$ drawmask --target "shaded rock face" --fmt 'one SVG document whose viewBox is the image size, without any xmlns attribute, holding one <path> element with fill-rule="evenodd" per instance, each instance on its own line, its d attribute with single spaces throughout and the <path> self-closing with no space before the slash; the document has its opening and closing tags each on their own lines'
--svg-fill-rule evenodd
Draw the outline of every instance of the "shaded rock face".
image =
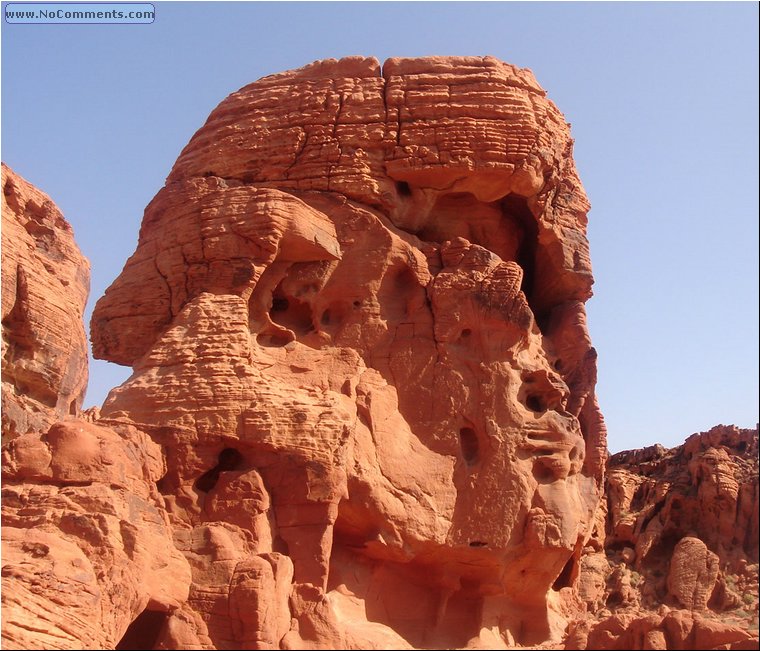
<svg viewBox="0 0 760 651">
<path fill-rule="evenodd" d="M 593 616 L 570 625 L 566 649 L 660 648 L 665 649 L 758 648 L 758 431 L 722 425 L 688 438 L 682 446 L 668 450 L 659 445 L 617 454 L 609 458 L 606 491 L 608 505 L 606 554 L 590 554 L 582 559 L 580 585 L 587 588 L 581 594 Z"/>
<path fill-rule="evenodd" d="M 585 230 L 588 204 L 575 172 L 567 123 L 529 73 L 490 58 L 391 59 L 384 64 L 359 57 L 326 61 L 257 81 L 222 101 L 183 151 L 163 187 L 146 210 L 136 251 L 95 309 L 91 326 L 95 356 L 134 367 L 133 377 L 108 395 L 99 423 L 143 430 L 164 450 L 168 470 L 158 483 L 174 534 L 173 541 L 193 570 L 189 597 L 163 624 L 158 643 L 170 648 L 395 648 L 536 643 L 558 638 L 575 598 L 581 551 L 601 549 L 598 511 L 606 450 L 604 425 L 594 395 L 595 355 L 587 333 L 584 308 L 592 281 Z"/>
<path fill-rule="evenodd" d="M 3 422 L 2 481 L 2 639 L 4 649 L 113 648 L 132 621 L 146 608 L 163 619 L 187 599 L 191 576 L 189 564 L 171 542 L 172 531 L 156 483 L 166 472 L 162 449 L 145 434 L 131 426 L 102 427 L 78 417 L 87 377 L 86 346 L 82 317 L 89 281 L 89 265 L 74 243 L 72 229 L 49 198 L 3 165 L 2 261 L 3 321 L 2 394 Z"/>
<path fill-rule="evenodd" d="M 31 430 L 39 431 L 65 415 L 79 413 L 87 382 L 87 345 L 82 318 L 89 290 L 89 264 L 76 245 L 71 228 L 51 199 L 3 164 L 2 173 L 2 435 L 4 441 Z"/>
</svg>

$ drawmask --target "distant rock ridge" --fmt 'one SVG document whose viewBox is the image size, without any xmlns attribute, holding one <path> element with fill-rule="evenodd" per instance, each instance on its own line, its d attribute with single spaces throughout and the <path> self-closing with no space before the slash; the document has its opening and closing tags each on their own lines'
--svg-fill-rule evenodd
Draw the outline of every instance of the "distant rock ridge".
<svg viewBox="0 0 760 651">
<path fill-rule="evenodd" d="M 588 203 L 575 171 L 568 125 L 529 72 L 488 57 L 438 57 L 386 60 L 349 56 L 266 77 L 225 98 L 181 153 L 165 184 L 146 209 L 135 252 L 96 306 L 90 328 L 95 356 L 133 367 L 133 374 L 95 410 L 46 413 L 45 421 L 11 415 L 3 451 L 3 643 L 6 648 L 346 649 L 393 648 L 613 648 L 635 638 L 633 648 L 697 648 L 697 640 L 741 646 L 754 638 L 741 618 L 726 626 L 709 615 L 733 603 L 727 577 L 751 576 L 757 519 L 736 515 L 742 550 L 728 536 L 725 472 L 737 470 L 736 513 L 757 504 L 757 468 L 746 467 L 733 459 L 734 428 L 688 449 L 699 509 L 710 503 L 714 483 L 725 533 L 649 523 L 670 516 L 660 497 L 682 484 L 663 483 L 653 467 L 676 463 L 665 449 L 611 460 L 605 500 L 606 430 L 595 396 L 596 354 L 588 335 L 584 306 L 593 282 L 585 232 Z M 619 511 L 632 484 L 649 486 L 636 501 L 656 504 L 628 529 Z M 653 597 L 632 587 L 629 564 L 651 570 Z M 655 566 L 655 550 L 672 543 L 672 562 Z M 4 319 L 3 341 L 18 339 L 17 321 Z M 701 457 L 723 469 L 711 483 Z M 67 315 L 81 327 L 81 308 L 73 303 Z M 57 273 L 46 268 L 33 274 L 48 283 Z M 47 375 L 45 390 L 61 392 Z M 725 597 L 713 596 L 723 580 Z"/>
<path fill-rule="evenodd" d="M 570 625 L 566 649 L 658 648 L 663 649 L 749 649 L 758 647 L 758 525 L 759 515 L 758 482 L 758 430 L 719 425 L 707 432 L 691 435 L 683 445 L 668 450 L 660 445 L 617 453 L 608 459 L 606 489 L 608 510 L 605 553 L 582 558 L 582 592 L 593 617 L 585 617 Z"/>
</svg>

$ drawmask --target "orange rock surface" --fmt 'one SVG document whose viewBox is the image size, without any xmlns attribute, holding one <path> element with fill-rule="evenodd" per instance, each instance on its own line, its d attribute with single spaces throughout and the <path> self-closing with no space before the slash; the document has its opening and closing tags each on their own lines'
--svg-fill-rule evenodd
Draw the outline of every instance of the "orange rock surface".
<svg viewBox="0 0 760 651">
<path fill-rule="evenodd" d="M 70 226 L 50 199 L 3 165 L 2 259 L 3 323 L 2 396 L 3 418 L 2 481 L 2 642 L 5 649 L 113 649 L 129 624 L 148 606 L 156 612 L 174 610 L 186 601 L 190 582 L 190 564 L 171 543 L 172 534 L 156 483 L 166 472 L 163 450 L 145 434 L 129 426 L 102 427 L 78 417 L 87 378 L 87 357 L 82 314 L 89 287 L 89 265 L 75 244 Z"/>
<path fill-rule="evenodd" d="M 146 607 L 159 614 L 175 610 L 187 599 L 190 580 L 190 564 L 171 543 L 172 534 L 156 483 L 166 470 L 161 448 L 142 432 L 132 427 L 104 427 L 71 417 L 42 432 L 24 434 L 4 445 L 2 456 L 2 631 L 3 649 L 113 649 L 128 626 Z"/>
<path fill-rule="evenodd" d="M 707 615 L 727 557 L 749 568 L 744 557 L 687 528 L 672 565 L 660 565 L 663 599 L 677 600 L 672 613 L 651 614 L 627 566 L 613 567 L 604 551 L 605 537 L 628 563 L 637 563 L 637 524 L 631 524 L 632 545 L 620 544 L 614 502 L 605 528 L 605 428 L 594 393 L 596 360 L 584 319 L 592 281 L 585 227 L 588 203 L 575 171 L 568 125 L 530 73 L 488 57 L 391 59 L 382 68 L 374 58 L 327 60 L 257 81 L 224 99 L 184 149 L 163 187 L 146 209 L 135 252 L 95 308 L 90 328 L 95 356 L 133 367 L 132 377 L 111 392 L 101 409 L 13 432 L 3 450 L 3 641 L 6 648 L 349 649 L 562 647 L 609 648 L 622 644 L 736 644 L 752 639 L 716 628 Z M 724 478 L 703 490 L 705 501 L 726 493 Z M 614 612 L 614 586 L 634 607 Z M 622 479 L 619 498 L 638 479 Z M 694 478 L 710 474 L 695 461 Z M 758 524 L 746 510 L 747 531 Z"/>
<path fill-rule="evenodd" d="M 40 431 L 62 416 L 79 413 L 87 381 L 87 345 L 82 318 L 89 290 L 89 264 L 76 245 L 71 228 L 50 198 L 2 164 L 2 439 L 32 430 Z"/>
<path fill-rule="evenodd" d="M 165 628 L 170 645 L 173 620 L 194 621 L 183 629 L 185 644 L 240 645 L 244 639 L 286 648 L 502 645 L 559 639 L 567 606 L 559 588 L 572 586 L 582 549 L 589 544 L 601 491 L 605 446 L 603 423 L 594 397 L 595 357 L 586 329 L 584 308 L 592 281 L 585 230 L 588 204 L 575 172 L 567 123 L 529 73 L 491 58 L 392 59 L 384 63 L 358 57 L 315 64 L 257 81 L 224 100 L 182 152 L 164 187 L 147 208 L 136 251 L 94 310 L 92 332 L 95 355 L 134 367 L 134 376 L 111 393 L 101 411 L 102 423 L 127 423 L 149 432 L 171 459 L 161 486 L 178 545 L 194 566 L 190 598 Z M 267 610 L 267 618 L 240 619 L 236 584 L 244 594 L 261 593 L 256 578 L 235 578 L 247 567 L 266 567 L 273 593 L 290 594 L 290 607 Z"/>
</svg>

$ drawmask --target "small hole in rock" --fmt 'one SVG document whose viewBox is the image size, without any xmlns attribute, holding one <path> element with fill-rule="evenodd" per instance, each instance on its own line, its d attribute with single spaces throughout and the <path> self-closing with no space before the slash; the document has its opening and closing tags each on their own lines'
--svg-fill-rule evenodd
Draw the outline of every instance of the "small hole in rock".
<svg viewBox="0 0 760 651">
<path fill-rule="evenodd" d="M 169 495 L 173 493 L 172 487 L 172 483 L 166 474 L 156 482 L 157 490 L 163 495 Z"/>
<path fill-rule="evenodd" d="M 611 593 L 608 597 L 605 604 L 609 607 L 613 607 L 621 605 L 623 602 L 623 598 L 622 594 L 618 591 Z"/>
<path fill-rule="evenodd" d="M 467 465 L 473 465 L 477 463 L 479 459 L 479 444 L 477 435 L 473 429 L 469 427 L 464 427 L 460 430 L 459 437 L 460 445 L 463 457 Z"/>
<path fill-rule="evenodd" d="M 473 547 L 478 548 L 487 546 L 487 543 L 482 541 L 471 541 L 469 544 L 470 547 Z"/>
<path fill-rule="evenodd" d="M 564 566 L 560 574 L 552 586 L 555 591 L 559 591 L 561 588 L 570 587 L 572 586 L 573 573 L 575 565 L 574 558 L 571 557 Z"/>
<path fill-rule="evenodd" d="M 534 478 L 540 483 L 552 483 L 555 479 L 555 474 L 551 467 L 547 466 L 547 461 L 545 461 L 539 457 L 534 463 L 533 472 Z"/>
<path fill-rule="evenodd" d="M 236 448 L 226 448 L 220 452 L 218 459 L 218 467 L 222 470 L 234 470 L 239 466 L 243 459 L 242 455 Z"/>
<path fill-rule="evenodd" d="M 400 197 L 410 197 L 412 193 L 411 194 L 411 189 L 408 183 L 404 181 L 400 181 L 396 183 L 396 188 L 397 192 Z"/>
<path fill-rule="evenodd" d="M 331 316 L 330 311 L 328 308 L 322 315 L 320 321 L 322 325 L 329 325 L 331 320 Z"/>
<path fill-rule="evenodd" d="M 557 359 L 554 363 L 554 369 L 558 371 L 562 371 L 563 365 L 563 363 L 561 359 Z"/>
<path fill-rule="evenodd" d="M 296 339 L 290 332 L 283 332 L 274 334 L 260 333 L 257 337 L 257 343 L 264 347 L 283 347 Z"/>
<path fill-rule="evenodd" d="M 311 305 L 291 295 L 286 293 L 281 282 L 275 289 L 272 296 L 272 305 L 269 311 L 270 317 L 273 322 L 293 332 L 297 335 L 304 335 L 314 330 Z"/>
<path fill-rule="evenodd" d="M 289 306 L 289 302 L 286 298 L 278 297 L 273 298 L 271 312 L 283 312 L 287 310 Z"/>
<path fill-rule="evenodd" d="M 527 396 L 525 403 L 528 408 L 533 411 L 537 413 L 542 413 L 546 411 L 543 399 L 538 395 L 532 394 Z"/>
<path fill-rule="evenodd" d="M 466 338 L 470 337 L 472 333 L 471 329 L 467 328 L 462 330 L 461 335 L 462 338 Z"/>
</svg>

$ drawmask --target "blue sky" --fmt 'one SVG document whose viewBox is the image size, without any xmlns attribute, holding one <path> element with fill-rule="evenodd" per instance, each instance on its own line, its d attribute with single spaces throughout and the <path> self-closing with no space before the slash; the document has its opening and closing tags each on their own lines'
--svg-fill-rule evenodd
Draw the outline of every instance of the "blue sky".
<svg viewBox="0 0 760 651">
<path fill-rule="evenodd" d="M 572 124 L 577 165 L 592 204 L 589 231 L 596 284 L 588 309 L 592 338 L 599 352 L 599 395 L 613 451 L 652 444 L 677 445 L 688 435 L 720 423 L 753 427 L 758 419 L 758 3 L 407 3 L 204 3 L 157 3 L 155 24 L 144 25 L 2 25 L 2 158 L 16 171 L 52 196 L 74 228 L 78 243 L 92 263 L 92 289 L 87 315 L 133 251 L 144 207 L 161 186 L 180 150 L 223 97 L 257 78 L 324 58 L 360 54 L 379 57 L 489 54 L 531 70 Z M 93 361 L 86 405 L 101 404 L 109 389 L 128 377 L 129 369 Z"/>
</svg>

